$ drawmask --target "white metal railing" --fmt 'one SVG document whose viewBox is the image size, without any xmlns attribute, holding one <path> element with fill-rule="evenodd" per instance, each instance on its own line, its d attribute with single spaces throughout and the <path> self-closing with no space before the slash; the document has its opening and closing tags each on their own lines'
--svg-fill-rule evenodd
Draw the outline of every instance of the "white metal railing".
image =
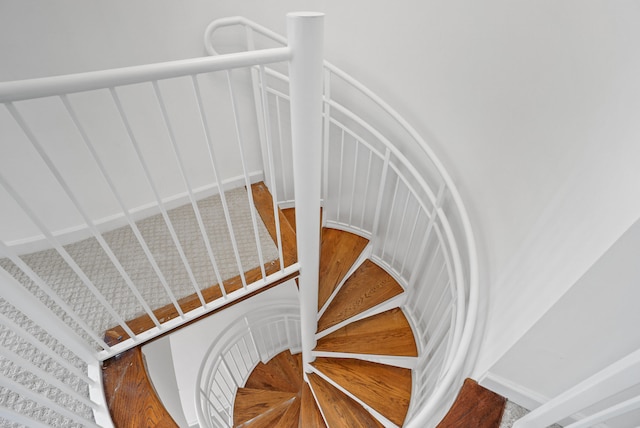
<svg viewBox="0 0 640 428">
<path fill-rule="evenodd" d="M 406 425 L 414 427 L 435 426 L 454 399 L 466 375 L 464 371 L 477 317 L 478 293 L 477 257 L 474 238 L 467 214 L 457 189 L 444 167 L 421 136 L 386 103 L 356 80 L 326 61 L 324 65 L 322 182 L 323 221 L 326 226 L 346 230 L 369 238 L 373 247 L 372 258 L 398 280 L 408 293 L 404 309 L 413 324 L 419 346 L 420 357 L 415 370 L 411 406 Z M 262 139 L 270 141 L 277 153 L 290 152 L 291 140 L 284 130 L 289 129 L 289 77 L 286 69 L 261 66 L 253 69 L 253 84 L 256 107 L 273 122 L 261 132 Z M 286 38 L 243 17 L 233 17 L 212 22 L 205 33 L 205 44 L 210 55 L 217 55 L 216 45 L 221 28 L 238 26 L 244 30 L 244 45 L 234 48 L 248 51 L 287 44 Z M 292 173 L 284 161 L 267 172 L 281 189 L 293 189 Z M 288 205 L 293 198 L 290 190 L 278 198 L 280 205 Z"/>
<path fill-rule="evenodd" d="M 277 243 L 275 261 L 266 258 L 252 195 L 252 183 L 266 179 L 273 195 L 278 195 L 281 187 L 262 166 L 274 167 L 274 147 L 261 145 L 257 134 L 270 126 L 270 116 L 258 116 L 245 90 L 252 67 L 292 60 L 298 50 L 312 51 L 305 28 L 318 28 L 317 15 L 293 14 L 289 19 L 301 38 L 290 46 L 164 63 L 21 81 L 0 83 L 0 123 L 2 147 L 0 182 L 3 221 L 0 227 L 0 277 L 2 309 L 16 317 L 1 317 L 1 326 L 8 334 L 17 335 L 45 359 L 58 363 L 71 372 L 61 380 L 8 349 L 2 357 L 52 388 L 33 389 L 6 375 L 1 378 L 0 388 L 33 401 L 42 411 L 31 413 L 15 407 L 0 406 L 0 423 L 18 422 L 31 426 L 46 426 L 51 420 L 38 417 L 52 412 L 66 426 L 112 426 L 100 382 L 100 362 L 298 272 L 299 264 L 284 265 L 277 203 L 273 202 Z M 254 241 L 250 259 L 257 260 L 258 278 L 250 281 L 244 272 L 250 268 L 239 251 L 237 223 L 228 201 L 231 190 L 246 188 L 243 205 L 252 221 L 246 242 Z M 114 243 L 112 232 L 123 226 L 129 232 L 125 239 L 140 254 L 136 266 Z M 225 277 L 214 241 L 229 239 L 230 273 Z M 202 204 L 211 197 L 221 205 L 222 229 L 210 230 L 210 207 Z M 158 251 L 151 244 L 158 239 L 145 221 L 154 213 L 165 236 Z M 59 342 L 83 368 L 70 367 L 49 342 Z M 53 388 L 81 404 L 68 405 L 45 394 Z M 152 327 L 134 331 L 128 320 L 146 316 Z M 188 226 L 176 224 L 174 209 L 185 209 L 190 219 Z M 176 313 L 175 317 L 158 318 L 153 310 L 166 305 Z M 37 337 L 20 325 L 28 321 L 49 334 Z M 106 328 L 119 327 L 123 336 L 115 339 L 104 336 Z M 235 274 L 241 286 L 225 289 L 225 281 Z M 199 303 L 195 309 L 184 308 L 182 298 L 189 298 Z M 86 249 L 74 246 L 79 242 L 87 244 L 96 253 L 87 259 Z M 309 209 L 319 212 L 320 201 L 316 198 Z M 76 390 L 67 386 L 68 381 L 83 385 Z M 204 260 L 194 261 L 193 253 L 204 254 Z M 133 301 L 133 314 L 122 308 Z M 53 263 L 60 276 L 49 275 Z M 306 93 L 304 78 L 297 86 Z M 46 267 L 38 260 L 46 252 Z M 195 230 L 195 235 L 183 235 L 188 228 Z M 301 334 L 299 329 L 290 332 L 295 339 Z M 300 100 L 309 96 L 301 91 Z M 82 407 L 90 413 L 74 410 Z"/>
<path fill-rule="evenodd" d="M 231 323 L 230 328 L 212 340 L 212 344 L 202 361 L 197 378 L 199 383 L 196 392 L 196 404 L 199 423 L 207 427 L 224 427 L 233 425 L 233 407 L 236 391 L 245 384 L 248 377 L 259 362 L 265 363 L 282 351 L 289 350 L 294 354 L 302 350 L 300 311 L 299 305 L 275 302 L 267 309 L 247 313 Z"/>
</svg>

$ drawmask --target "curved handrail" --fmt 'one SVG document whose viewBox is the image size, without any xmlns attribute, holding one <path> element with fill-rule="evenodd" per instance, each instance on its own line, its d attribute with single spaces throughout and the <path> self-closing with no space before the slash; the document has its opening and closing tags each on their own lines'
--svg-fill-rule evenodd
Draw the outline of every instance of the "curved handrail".
<svg viewBox="0 0 640 428">
<path fill-rule="evenodd" d="M 478 259 L 475 239 L 470 220 L 459 192 L 447 170 L 421 135 L 393 108 L 376 94 L 361 83 L 329 62 L 325 61 L 324 67 L 369 99 L 398 124 L 406 132 L 435 168 L 446 187 L 458 213 L 464 236 L 464 245 L 467 257 L 466 266 L 468 268 L 466 308 L 463 327 L 455 334 L 457 343 L 445 373 L 440 373 L 440 380 L 425 405 L 415 413 L 406 426 L 421 427 L 433 417 L 432 413 L 449 391 L 450 387 L 463 369 L 470 351 L 478 315 L 479 295 L 479 280 Z M 218 55 L 212 44 L 213 35 L 219 28 L 237 25 L 246 27 L 282 45 L 288 44 L 286 38 L 252 21 L 240 16 L 214 20 L 206 29 L 204 39 L 207 52 L 212 55 Z M 416 171 L 412 163 L 392 143 L 387 146 L 411 171 Z M 457 262 L 455 275 L 459 286 L 464 279 Z M 440 218 L 447 219 L 443 209 L 439 206 L 437 214 Z M 418 172 L 417 176 L 420 182 L 422 177 Z M 253 49 L 253 45 L 246 48 Z M 280 74 L 280 78 L 287 77 Z"/>
<path fill-rule="evenodd" d="M 272 357 L 283 350 L 296 348 L 300 346 L 295 335 L 286 334 L 287 340 L 269 344 L 267 340 L 274 342 L 272 335 L 260 335 L 262 339 L 258 340 L 253 332 L 268 329 L 274 324 L 292 322 L 299 324 L 299 306 L 288 301 L 276 301 L 271 303 L 269 308 L 248 312 L 238 317 L 231 323 L 231 327 L 221 333 L 212 340 L 210 346 L 202 360 L 197 376 L 198 382 L 195 393 L 196 397 L 195 403 L 199 422 L 202 426 L 215 426 L 212 419 L 220 418 L 216 405 L 207 395 L 213 390 L 213 386 L 217 374 L 224 370 L 227 379 L 233 381 L 232 385 L 225 385 L 229 392 L 228 413 L 230 417 L 233 413 L 229 397 L 236 395 L 233 388 L 242 386 L 255 365 L 260 361 L 266 362 Z M 233 363 L 233 369 L 229 368 L 230 359 Z M 244 349 L 239 348 L 238 343 L 243 343 Z M 208 411 L 205 413 L 204 403 L 206 403 Z M 247 352 L 242 356 L 242 350 Z M 247 335 L 250 343 L 247 343 Z"/>
</svg>

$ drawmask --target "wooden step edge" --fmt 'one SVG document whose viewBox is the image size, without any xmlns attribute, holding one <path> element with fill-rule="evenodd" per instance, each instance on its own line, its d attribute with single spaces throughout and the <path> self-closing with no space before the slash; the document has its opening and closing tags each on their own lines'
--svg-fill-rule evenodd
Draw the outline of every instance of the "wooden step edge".
<svg viewBox="0 0 640 428">
<path fill-rule="evenodd" d="M 301 409 L 299 423 L 300 428 L 327 428 L 326 421 L 320 409 L 318 401 L 312 388 L 310 382 L 305 381 L 302 386 L 301 399 Z"/>
<path fill-rule="evenodd" d="M 252 428 L 277 426 L 273 422 L 280 421 L 299 397 L 296 396 L 275 406 L 258 415 L 253 418 L 237 424 L 234 418 L 234 428 Z"/>
<path fill-rule="evenodd" d="M 343 394 L 355 402 L 359 405 L 367 412 L 379 423 L 383 426 L 387 427 L 392 426 L 398 426 L 395 424 L 362 400 L 358 397 L 347 390 L 324 373 L 320 370 L 312 365 L 313 373 L 321 378 Z M 320 407 L 322 412 L 321 405 Z"/>
<path fill-rule="evenodd" d="M 506 405 L 507 399 L 481 386 L 474 380 L 470 379 L 466 379 L 454 403 L 440 423 L 437 426 L 437 428 L 451 428 L 466 427 L 489 428 L 499 428 Z"/>
<path fill-rule="evenodd" d="M 347 273 L 357 259 L 369 243 L 368 239 L 351 232 L 330 228 L 322 228 L 322 234 L 320 256 L 320 278 L 318 294 L 318 310 L 322 309 L 341 281 L 345 278 Z"/>
<path fill-rule="evenodd" d="M 193 323 L 212 315 L 254 296 L 286 282 L 299 276 L 299 272 L 296 271 L 283 278 L 237 299 L 226 303 L 215 309 L 191 320 L 188 322 L 165 332 L 155 338 L 159 338 L 188 326 Z M 132 320 L 125 322 L 135 334 L 139 334 L 157 327 L 148 315 L 143 315 Z M 114 346 L 128 339 L 129 335 L 124 330 L 121 326 L 116 326 L 107 330 L 104 335 L 105 343 L 110 346 Z M 180 316 L 173 304 L 169 304 L 153 311 L 159 321 L 163 323 Z M 177 301 L 185 314 L 193 310 L 202 307 L 198 297 L 195 293 Z M 201 291 L 206 302 L 210 303 L 222 297 L 217 284 L 211 287 Z M 260 268 L 258 267 L 247 272 L 245 276 L 249 284 L 256 281 L 262 277 Z M 265 266 L 265 271 L 267 275 L 278 272 L 277 264 L 266 263 Z M 228 281 L 237 282 L 241 285 L 235 288 L 236 290 L 242 288 L 240 275 Z M 215 294 L 217 298 L 211 298 L 211 293 Z M 249 282 L 255 273 L 257 276 Z"/>
<path fill-rule="evenodd" d="M 415 369 L 419 361 L 418 357 L 399 356 L 375 354 L 365 354 L 349 353 L 312 350 L 312 356 L 319 358 L 345 358 L 356 359 L 369 362 L 383 364 L 396 367 L 410 369 Z"/>
<path fill-rule="evenodd" d="M 340 291 L 343 286 L 351 275 L 371 256 L 373 248 L 372 244 L 368 243 L 355 261 L 347 272 L 340 281 L 336 287 L 322 307 L 318 312 L 318 319 L 320 319 L 331 303 L 335 297 Z"/>
<path fill-rule="evenodd" d="M 368 317 L 380 314 L 381 313 L 396 308 L 401 308 L 406 301 L 407 293 L 403 292 L 377 305 L 339 322 L 339 323 L 326 327 L 321 330 L 322 326 L 318 326 L 319 330 L 316 334 L 316 341 L 340 329 L 353 322 L 359 321 Z"/>
<path fill-rule="evenodd" d="M 274 215 L 273 198 L 264 182 L 251 184 L 251 192 L 255 207 L 275 245 L 277 246 L 278 240 L 275 217 Z M 296 263 L 297 261 L 297 243 L 295 231 L 280 208 L 277 209 L 280 226 L 280 238 L 282 243 L 283 261 L 286 267 Z"/>
<path fill-rule="evenodd" d="M 241 426 L 286 404 L 290 404 L 299 394 L 282 391 L 276 391 L 260 389 L 246 388 L 239 388 L 234 396 L 233 411 L 233 420 L 235 426 Z"/>
<path fill-rule="evenodd" d="M 157 394 L 148 374 L 141 349 L 138 347 L 125 352 L 104 362 L 102 369 L 103 387 L 108 408 L 115 427 L 127 427 L 160 426 L 169 428 L 173 427 L 178 428 L 178 425 L 166 409 Z"/>
</svg>

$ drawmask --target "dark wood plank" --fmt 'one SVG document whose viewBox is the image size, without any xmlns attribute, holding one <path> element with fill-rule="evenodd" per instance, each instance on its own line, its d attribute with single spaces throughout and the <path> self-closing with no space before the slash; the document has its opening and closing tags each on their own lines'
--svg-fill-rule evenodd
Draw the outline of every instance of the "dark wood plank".
<svg viewBox="0 0 640 428">
<path fill-rule="evenodd" d="M 259 214 L 273 241 L 277 244 L 277 239 L 276 226 L 273 208 L 273 199 L 267 187 L 262 181 L 258 183 L 252 184 L 251 189 L 254 202 L 256 209 Z M 278 215 L 280 223 L 280 233 L 283 249 L 283 257 L 285 266 L 289 266 L 297 262 L 297 245 L 295 232 L 280 209 L 278 209 Z"/>
<path fill-rule="evenodd" d="M 318 331 L 323 331 L 366 310 L 374 307 L 402 293 L 403 289 L 388 273 L 370 260 L 366 260 L 344 284 L 318 322 Z"/>
<path fill-rule="evenodd" d="M 243 424 L 261 415 L 271 411 L 285 404 L 290 404 L 296 396 L 296 394 L 287 392 L 245 388 L 239 388 L 236 393 L 235 397 L 233 417 L 235 427 Z"/>
<path fill-rule="evenodd" d="M 489 428 L 499 428 L 506 403 L 506 399 L 499 395 L 478 385 L 477 382 L 471 379 L 466 379 L 456 400 L 444 419 L 438 424 L 437 428 L 453 428 L 466 427 Z"/>
<path fill-rule="evenodd" d="M 141 427 L 155 427 L 178 428 L 177 424 L 166 410 L 156 393 L 147 373 L 141 348 L 134 348 L 104 362 L 102 372 L 104 387 L 107 403 L 114 425 L 118 428 Z"/>
<path fill-rule="evenodd" d="M 356 427 L 377 428 L 384 427 L 378 421 L 359 404 L 334 387 L 316 374 L 307 374 L 323 412 L 330 427 Z"/>
<path fill-rule="evenodd" d="M 367 245 L 368 240 L 357 235 L 335 229 L 324 228 L 322 231 L 320 264 L 319 283 L 318 308 L 321 309 Z"/>
<path fill-rule="evenodd" d="M 355 359 L 339 358 L 316 358 L 312 365 L 345 389 L 398 426 L 402 425 L 408 411 L 411 393 L 412 377 L 410 369 L 402 368 Z"/>
<path fill-rule="evenodd" d="M 304 382 L 302 389 L 300 421 L 299 427 L 303 428 L 326 428 L 326 425 L 308 384 Z"/>
<path fill-rule="evenodd" d="M 403 312 L 399 307 L 384 312 L 349 324 L 318 340 L 315 350 L 319 351 L 401 356 L 417 357 L 417 348 L 411 327 Z"/>
</svg>

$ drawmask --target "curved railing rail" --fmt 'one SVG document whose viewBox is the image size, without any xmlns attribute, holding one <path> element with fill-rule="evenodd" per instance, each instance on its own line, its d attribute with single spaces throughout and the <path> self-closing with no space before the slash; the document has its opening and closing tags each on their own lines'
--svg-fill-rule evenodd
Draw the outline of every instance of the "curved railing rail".
<svg viewBox="0 0 640 428">
<path fill-rule="evenodd" d="M 352 232 L 371 239 L 373 259 L 397 279 L 408 293 L 404 308 L 411 321 L 419 343 L 420 355 L 415 371 L 411 406 L 406 425 L 416 427 L 435 426 L 455 397 L 464 377 L 477 317 L 478 297 L 478 268 L 474 236 L 464 205 L 452 179 L 427 143 L 409 123 L 372 91 L 330 63 L 324 62 L 323 224 Z M 291 151 L 288 116 L 289 100 L 287 70 L 263 66 L 252 69 L 256 112 L 259 118 L 266 118 L 259 129 L 265 146 L 267 140 L 282 160 L 272 168 L 264 167 L 283 191 L 277 201 L 282 205 L 290 204 L 293 199 L 293 174 L 286 161 Z M 215 41 L 221 28 L 238 26 L 244 29 L 245 45 L 236 49 L 256 50 L 286 44 L 286 38 L 243 17 L 231 17 L 211 22 L 205 33 L 205 45 L 208 53 L 216 56 Z"/>
<path fill-rule="evenodd" d="M 279 353 L 288 349 L 294 353 L 299 352 L 301 346 L 300 313 L 298 305 L 285 302 L 275 302 L 267 309 L 250 312 L 236 319 L 228 329 L 213 339 L 212 344 L 202 361 L 197 378 L 199 382 L 196 393 L 197 418 L 202 426 L 213 427 L 224 427 L 233 425 L 233 404 L 237 389 L 245 384 L 254 367 L 260 362 L 266 362 Z"/>
</svg>

